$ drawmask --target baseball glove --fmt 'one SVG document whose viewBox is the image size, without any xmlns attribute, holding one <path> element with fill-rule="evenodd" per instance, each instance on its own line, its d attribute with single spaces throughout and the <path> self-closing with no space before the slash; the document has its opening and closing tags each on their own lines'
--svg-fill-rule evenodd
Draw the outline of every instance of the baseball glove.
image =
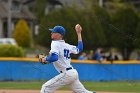
<svg viewBox="0 0 140 93">
<path fill-rule="evenodd" d="M 46 55 L 44 54 L 38 54 L 36 57 L 38 58 L 39 62 L 43 64 L 47 64 L 47 61 L 45 61 Z"/>
</svg>

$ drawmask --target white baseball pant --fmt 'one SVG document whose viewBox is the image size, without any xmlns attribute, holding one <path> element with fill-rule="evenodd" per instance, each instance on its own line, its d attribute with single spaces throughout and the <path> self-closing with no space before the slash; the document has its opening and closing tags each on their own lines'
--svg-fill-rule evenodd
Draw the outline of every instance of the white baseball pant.
<svg viewBox="0 0 140 93">
<path fill-rule="evenodd" d="M 40 93 L 54 93 L 54 91 L 58 89 L 59 88 L 60 88 L 65 85 L 68 85 L 74 93 L 93 93 L 93 92 L 86 90 L 84 86 L 83 86 L 79 80 L 78 74 L 76 70 L 75 69 L 71 69 L 71 70 L 66 71 L 62 73 L 61 73 L 45 83 L 44 85 L 43 83 Z"/>
</svg>

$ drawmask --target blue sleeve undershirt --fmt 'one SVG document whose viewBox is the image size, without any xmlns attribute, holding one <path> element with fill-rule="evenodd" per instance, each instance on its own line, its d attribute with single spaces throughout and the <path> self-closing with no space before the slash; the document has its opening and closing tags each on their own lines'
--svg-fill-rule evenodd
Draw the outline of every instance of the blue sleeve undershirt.
<svg viewBox="0 0 140 93">
<path fill-rule="evenodd" d="M 58 55 L 55 53 L 51 53 L 50 55 L 46 57 L 46 61 L 50 63 L 54 62 L 58 60 Z"/>
<path fill-rule="evenodd" d="M 82 41 L 78 41 L 78 46 L 76 47 L 80 50 L 78 51 L 81 52 L 83 51 L 83 42 Z"/>
</svg>

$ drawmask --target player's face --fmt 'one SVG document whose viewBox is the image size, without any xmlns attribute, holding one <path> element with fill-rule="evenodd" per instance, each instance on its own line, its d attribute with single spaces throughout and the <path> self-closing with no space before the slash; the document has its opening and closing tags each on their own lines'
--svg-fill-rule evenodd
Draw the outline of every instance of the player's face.
<svg viewBox="0 0 140 93">
<path fill-rule="evenodd" d="M 62 35 L 58 33 L 51 33 L 51 36 L 52 40 L 61 40 L 62 39 Z"/>
</svg>

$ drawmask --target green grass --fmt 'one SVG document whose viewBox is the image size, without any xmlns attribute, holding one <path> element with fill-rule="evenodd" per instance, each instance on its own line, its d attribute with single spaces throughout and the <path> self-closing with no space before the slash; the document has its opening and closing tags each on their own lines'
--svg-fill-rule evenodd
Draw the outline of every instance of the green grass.
<svg viewBox="0 0 140 93">
<path fill-rule="evenodd" d="M 43 83 L 43 81 L 39 82 L 40 81 L 35 82 L 37 81 L 23 81 L 25 82 L 21 81 L 23 82 L 19 81 L 21 82 L 17 81 L 19 82 L 0 82 L 0 89 L 40 89 Z"/>
<path fill-rule="evenodd" d="M 84 85 L 88 90 L 103 91 L 108 91 L 123 92 L 138 92 L 140 93 L 140 81 L 135 81 L 131 82 L 133 81 L 129 82 L 124 81 L 120 82 L 122 81 L 114 82 L 86 82 L 88 81 L 84 82 L 86 81 L 82 82 Z M 36 90 L 40 89 L 43 83 L 45 83 L 45 81 L 23 81 L 25 82 L 21 81 L 23 82 L 0 82 L 0 89 L 36 89 Z M 60 89 L 62 90 L 68 90 L 68 87 L 66 86 L 62 88 Z"/>
<path fill-rule="evenodd" d="M 139 92 L 140 93 L 140 82 L 131 82 L 121 81 L 123 82 L 120 81 L 118 82 L 83 82 L 83 84 L 84 84 L 86 88 L 90 90 L 90 89 L 98 91 L 108 91 L 123 92 Z"/>
</svg>

